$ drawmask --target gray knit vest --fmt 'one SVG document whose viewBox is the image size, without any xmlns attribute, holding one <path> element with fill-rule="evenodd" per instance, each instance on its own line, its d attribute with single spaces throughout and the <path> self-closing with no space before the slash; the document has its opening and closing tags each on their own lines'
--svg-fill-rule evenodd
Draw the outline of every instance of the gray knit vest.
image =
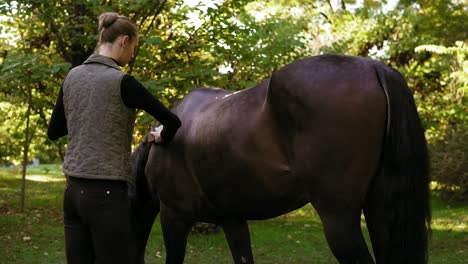
<svg viewBox="0 0 468 264">
<path fill-rule="evenodd" d="M 134 124 L 136 116 L 136 110 L 125 106 L 121 97 L 121 80 L 125 74 L 112 59 L 98 54 L 93 54 L 81 65 L 72 69 L 67 76 L 63 84 L 63 99 L 68 130 L 68 143 L 63 168 L 64 175 L 75 177 L 93 179 L 122 180 L 133 184 L 134 180 L 132 175 L 131 154 L 131 147 Z"/>
</svg>

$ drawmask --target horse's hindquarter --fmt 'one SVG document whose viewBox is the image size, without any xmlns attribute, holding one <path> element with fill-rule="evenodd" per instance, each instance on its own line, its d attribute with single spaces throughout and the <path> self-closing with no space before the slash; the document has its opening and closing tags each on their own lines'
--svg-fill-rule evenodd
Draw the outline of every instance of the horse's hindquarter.
<svg viewBox="0 0 468 264">
<path fill-rule="evenodd" d="M 289 138 L 291 143 L 288 156 L 290 157 L 293 170 L 303 182 L 312 202 L 319 207 L 322 202 L 328 205 L 335 204 L 341 206 L 360 207 L 365 198 L 367 187 L 378 168 L 385 127 L 386 106 L 384 93 L 377 79 L 374 67 L 382 67 L 373 61 L 360 58 L 341 56 L 319 56 L 296 62 L 285 67 L 273 75 L 270 86 L 270 96 L 277 120 L 283 126 L 284 137 Z"/>
</svg>

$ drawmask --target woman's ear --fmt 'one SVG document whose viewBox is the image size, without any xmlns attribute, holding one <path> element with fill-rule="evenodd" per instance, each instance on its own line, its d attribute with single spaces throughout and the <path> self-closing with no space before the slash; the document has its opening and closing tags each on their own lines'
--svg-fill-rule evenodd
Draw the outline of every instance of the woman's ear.
<svg viewBox="0 0 468 264">
<path fill-rule="evenodd" d="M 128 35 L 125 35 L 121 37 L 121 47 L 125 47 L 130 44 L 130 39 Z"/>
</svg>

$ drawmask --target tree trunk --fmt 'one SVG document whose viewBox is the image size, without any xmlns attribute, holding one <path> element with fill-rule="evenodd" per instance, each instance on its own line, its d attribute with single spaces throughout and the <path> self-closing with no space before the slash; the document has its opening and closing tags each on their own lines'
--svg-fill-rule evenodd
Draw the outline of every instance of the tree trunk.
<svg viewBox="0 0 468 264">
<path fill-rule="evenodd" d="M 22 170 L 21 193 L 21 198 L 20 207 L 21 213 L 24 209 L 25 200 L 26 182 L 26 176 L 28 159 L 28 155 L 30 143 L 30 121 L 31 117 L 32 99 L 32 86 L 31 88 L 29 85 L 27 94 L 28 98 L 27 97 L 28 108 L 26 114 L 26 120 L 25 137 L 23 147 L 23 155 Z"/>
</svg>

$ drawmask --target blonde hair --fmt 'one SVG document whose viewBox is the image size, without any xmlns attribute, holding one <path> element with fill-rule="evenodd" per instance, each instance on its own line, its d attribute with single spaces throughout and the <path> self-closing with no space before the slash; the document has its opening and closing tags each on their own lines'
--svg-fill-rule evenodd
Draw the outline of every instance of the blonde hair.
<svg viewBox="0 0 468 264">
<path fill-rule="evenodd" d="M 98 47 L 104 43 L 110 42 L 111 44 L 117 38 L 122 35 L 127 35 L 131 40 L 138 35 L 138 29 L 137 25 L 126 16 L 122 16 L 114 12 L 107 12 L 100 15 L 98 19 L 99 19 L 99 26 L 98 28 L 99 32 L 99 36 Z"/>
</svg>

